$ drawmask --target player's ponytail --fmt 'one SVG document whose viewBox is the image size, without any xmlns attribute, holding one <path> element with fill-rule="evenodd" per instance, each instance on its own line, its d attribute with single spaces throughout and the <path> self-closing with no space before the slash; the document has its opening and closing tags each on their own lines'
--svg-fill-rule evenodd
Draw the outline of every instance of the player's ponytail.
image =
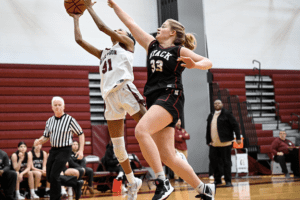
<svg viewBox="0 0 300 200">
<path fill-rule="evenodd" d="M 171 30 L 175 30 L 176 32 L 176 37 L 174 41 L 174 44 L 177 45 L 182 45 L 189 49 L 193 50 L 195 49 L 197 44 L 196 39 L 193 34 L 189 33 L 186 34 L 185 31 L 185 27 L 179 22 L 173 19 L 169 19 L 166 21 L 168 21 L 171 28 Z"/>
<path fill-rule="evenodd" d="M 188 33 L 186 34 L 185 35 L 185 41 L 183 45 L 187 48 L 191 50 L 194 50 L 197 46 L 197 41 L 195 37 L 192 33 Z"/>
</svg>

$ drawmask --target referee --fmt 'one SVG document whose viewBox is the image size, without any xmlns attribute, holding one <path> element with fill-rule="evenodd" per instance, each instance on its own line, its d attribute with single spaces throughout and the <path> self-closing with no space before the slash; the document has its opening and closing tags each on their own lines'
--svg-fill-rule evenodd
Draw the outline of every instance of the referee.
<svg viewBox="0 0 300 200">
<path fill-rule="evenodd" d="M 45 130 L 43 136 L 34 142 L 34 146 L 46 143 L 50 138 L 51 147 L 48 158 L 46 168 L 46 173 L 47 179 L 50 183 L 50 200 L 60 200 L 61 192 L 61 183 L 60 174 L 65 167 L 67 162 L 71 156 L 72 150 L 73 133 L 79 135 L 79 142 L 80 146 L 78 151 L 76 154 L 79 160 L 83 158 L 83 152 L 84 148 L 85 138 L 84 134 L 80 126 L 74 118 L 69 115 L 64 113 L 65 106 L 64 101 L 61 97 L 56 96 L 53 97 L 51 102 L 54 115 L 47 120 Z M 78 181 L 74 179 L 75 182 L 72 184 L 76 194 L 76 200 L 80 198 L 81 194 L 81 188 L 83 184 L 82 180 Z"/>
</svg>

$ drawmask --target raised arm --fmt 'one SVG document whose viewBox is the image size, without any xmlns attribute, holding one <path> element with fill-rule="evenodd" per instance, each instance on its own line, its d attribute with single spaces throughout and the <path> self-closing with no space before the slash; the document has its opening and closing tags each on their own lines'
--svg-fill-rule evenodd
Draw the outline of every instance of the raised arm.
<svg viewBox="0 0 300 200">
<path fill-rule="evenodd" d="M 131 17 L 125 12 L 112 0 L 108 0 L 108 5 L 112 8 L 113 8 L 116 14 L 119 18 L 131 32 L 133 36 L 142 47 L 147 51 L 148 49 L 149 44 L 155 39 L 154 37 L 147 33 L 137 25 Z"/>
<path fill-rule="evenodd" d="M 39 139 L 35 140 L 33 146 L 42 145 L 48 141 L 50 139 L 44 136 L 41 136 Z"/>
<path fill-rule="evenodd" d="M 96 13 L 92 6 L 97 2 L 93 2 L 92 4 L 91 0 L 84 0 L 88 11 L 92 17 L 99 30 L 103 32 L 115 40 L 120 42 L 124 44 L 133 51 L 134 49 L 134 42 L 128 37 L 124 35 L 119 34 L 113 30 L 108 27 L 100 18 Z"/>
<path fill-rule="evenodd" d="M 91 54 L 100 59 L 101 58 L 102 50 L 100 50 L 94 47 L 94 46 L 82 39 L 82 37 L 79 25 L 79 17 L 82 15 L 69 15 L 72 16 L 74 19 L 74 27 L 75 41 L 84 49 Z"/>
<path fill-rule="evenodd" d="M 187 48 L 183 47 L 182 46 L 180 53 L 181 58 L 178 58 L 178 61 L 183 61 L 184 63 L 180 65 L 182 66 L 191 69 L 191 68 L 195 68 L 199 69 L 204 70 L 210 69 L 212 66 L 212 62 L 207 58 L 199 55 L 195 53 L 191 50 Z"/>
</svg>

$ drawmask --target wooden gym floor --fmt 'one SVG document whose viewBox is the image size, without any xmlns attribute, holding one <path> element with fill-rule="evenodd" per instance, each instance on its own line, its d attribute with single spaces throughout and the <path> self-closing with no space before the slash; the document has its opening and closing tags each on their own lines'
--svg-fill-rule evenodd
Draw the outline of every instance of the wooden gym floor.
<svg viewBox="0 0 300 200">
<path fill-rule="evenodd" d="M 282 175 L 272 175 L 268 176 L 252 176 L 248 178 L 233 178 L 232 181 L 233 187 L 227 187 L 221 186 L 217 187 L 217 192 L 215 200 L 271 200 L 285 200 L 300 199 L 300 179 L 294 179 L 292 174 L 290 178 L 286 178 Z M 194 189 L 190 187 L 187 183 L 181 183 L 171 180 L 171 183 L 175 189 L 168 199 L 169 200 L 193 200 L 197 194 Z M 93 196 L 88 193 L 82 195 L 81 199 L 92 200 L 127 200 L 126 194 L 122 195 L 115 194 L 108 191 L 105 193 L 101 193 L 95 189 L 95 193 Z M 150 183 L 151 189 L 148 188 L 147 183 L 143 182 L 143 185 L 138 194 L 137 200 L 151 200 L 154 194 L 155 188 L 154 184 L 152 182 Z M 208 176 L 200 179 L 205 183 L 214 182 L 208 179 Z M 69 200 L 75 199 L 76 198 L 69 197 Z"/>
</svg>

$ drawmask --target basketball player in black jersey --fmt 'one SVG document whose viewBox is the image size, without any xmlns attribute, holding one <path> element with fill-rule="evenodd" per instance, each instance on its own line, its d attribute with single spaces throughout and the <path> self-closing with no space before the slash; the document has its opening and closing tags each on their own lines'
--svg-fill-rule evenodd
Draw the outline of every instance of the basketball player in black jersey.
<svg viewBox="0 0 300 200">
<path fill-rule="evenodd" d="M 46 152 L 42 150 L 42 145 L 38 145 L 35 147 L 33 146 L 31 151 L 27 153 L 30 154 L 32 157 L 32 165 L 31 170 L 33 174 L 34 178 L 34 186 L 36 192 L 38 189 L 38 187 L 41 181 L 42 176 L 46 177 L 46 165 L 48 156 Z M 45 187 L 46 195 L 45 193 L 44 197 L 50 197 L 49 193 L 50 188 L 50 184 L 47 180 L 46 183 L 46 189 Z"/>
<path fill-rule="evenodd" d="M 147 52 L 147 59 L 148 79 L 143 93 L 146 97 L 148 110 L 136 126 L 135 131 L 135 135 L 139 143 L 143 155 L 148 163 L 155 173 L 156 180 L 155 183 L 157 187 L 153 200 L 166 199 L 174 189 L 165 177 L 161 161 L 199 192 L 196 197 L 209 200 L 213 200 L 215 195 L 215 184 L 204 184 L 198 177 L 190 165 L 175 154 L 174 139 L 174 131 L 175 124 L 183 113 L 184 96 L 181 78 L 182 71 L 186 68 L 195 68 L 203 70 L 211 69 L 212 65 L 210 60 L 197 54 L 192 51 L 196 45 L 195 37 L 191 34 L 186 34 L 184 26 L 177 21 L 172 19 L 166 20 L 158 30 L 156 38 L 147 33 L 138 26 L 130 16 L 126 13 L 112 0 L 108 0 L 108 5 L 113 8 L 115 12 L 120 19 L 129 29 L 138 42 Z"/>
</svg>

